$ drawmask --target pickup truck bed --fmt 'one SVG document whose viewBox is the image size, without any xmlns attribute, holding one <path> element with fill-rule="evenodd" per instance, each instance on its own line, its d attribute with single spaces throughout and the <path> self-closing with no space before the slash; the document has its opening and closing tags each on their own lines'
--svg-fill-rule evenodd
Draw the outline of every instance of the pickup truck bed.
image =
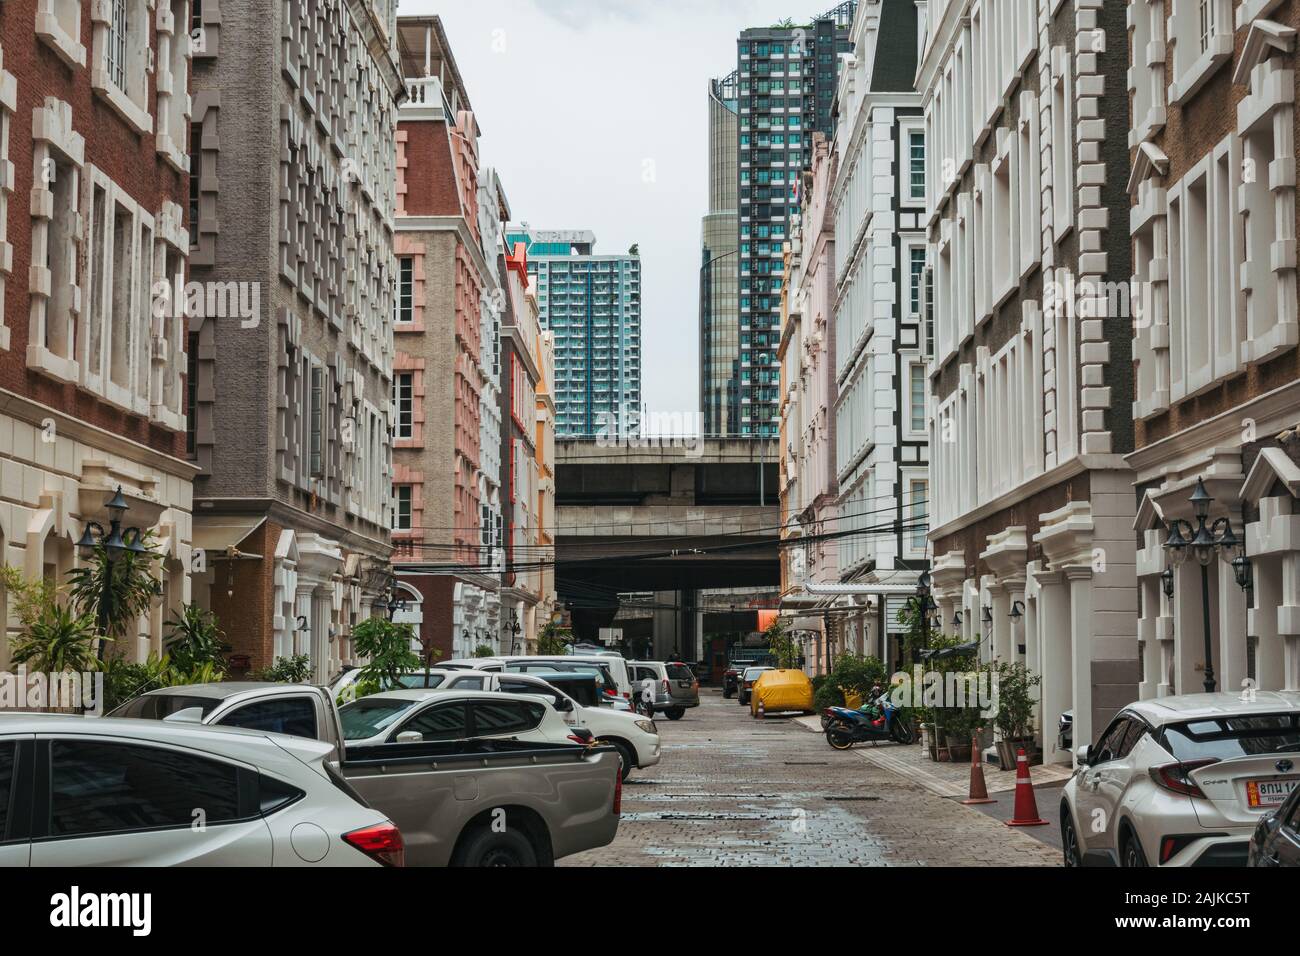
<svg viewBox="0 0 1300 956">
<path fill-rule="evenodd" d="M 521 832 L 533 847 L 540 865 L 550 865 L 554 859 L 613 841 L 619 820 L 613 806 L 619 773 L 619 755 L 613 747 L 557 747 L 541 744 L 494 742 L 489 748 L 478 744 L 391 744 L 347 749 L 339 771 L 362 799 L 394 821 L 404 836 L 408 866 L 445 866 L 459 861 L 457 851 L 477 829 Z"/>
</svg>

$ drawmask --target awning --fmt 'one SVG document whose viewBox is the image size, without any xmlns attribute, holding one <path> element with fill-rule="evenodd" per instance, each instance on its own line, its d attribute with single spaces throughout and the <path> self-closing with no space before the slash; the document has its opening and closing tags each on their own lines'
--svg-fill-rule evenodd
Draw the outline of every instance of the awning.
<svg viewBox="0 0 1300 956">
<path fill-rule="evenodd" d="M 794 631 L 814 631 L 820 633 L 823 631 L 823 619 L 818 616 L 806 616 L 802 617 L 795 617 L 787 627 L 787 630 Z"/>
<path fill-rule="evenodd" d="M 223 559 L 228 548 L 235 548 L 265 522 L 266 516 L 194 515 L 191 547 L 203 550 L 211 560 Z M 235 557 L 247 559 L 260 559 L 262 555 L 239 551 Z"/>
</svg>

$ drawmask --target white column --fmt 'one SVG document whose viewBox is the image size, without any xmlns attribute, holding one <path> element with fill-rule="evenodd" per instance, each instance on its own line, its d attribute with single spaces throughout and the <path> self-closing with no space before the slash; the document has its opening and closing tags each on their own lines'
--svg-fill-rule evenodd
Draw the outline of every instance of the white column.
<svg viewBox="0 0 1300 956">
<path fill-rule="evenodd" d="M 1069 624 L 1073 719 L 1073 733 L 1075 744 L 1092 741 L 1094 734 L 1092 708 L 1092 598 L 1093 572 L 1089 566 L 1070 566 L 1064 569 L 1070 592 Z"/>
<path fill-rule="evenodd" d="M 1040 633 L 1042 683 L 1040 688 L 1042 717 L 1044 724 L 1044 761 L 1070 764 L 1073 755 L 1056 750 L 1055 726 L 1059 715 L 1071 707 L 1070 597 L 1063 573 L 1056 571 L 1037 571 L 1034 575 L 1039 587 L 1038 614 Z M 1084 741 L 1076 732 L 1074 738 L 1075 746 Z"/>
<path fill-rule="evenodd" d="M 1248 655 L 1246 632 L 1247 623 L 1245 593 L 1236 582 L 1234 572 L 1230 565 L 1217 559 L 1211 570 L 1211 588 L 1216 591 L 1217 619 L 1213 621 L 1217 634 L 1217 648 L 1216 677 L 1218 690 L 1240 693 L 1246 686 Z M 1239 519 L 1233 518 L 1235 526 L 1241 527 Z"/>
<path fill-rule="evenodd" d="M 1174 694 L 1196 693 L 1203 691 L 1204 671 L 1204 651 L 1202 593 L 1199 564 L 1192 558 L 1175 568 L 1175 583 L 1172 610 L 1174 625 Z"/>
<path fill-rule="evenodd" d="M 1282 603 L 1277 610 L 1278 631 L 1284 643 L 1283 658 L 1283 689 L 1300 691 L 1300 550 L 1291 550 L 1284 553 L 1282 560 Z"/>
<path fill-rule="evenodd" d="M 1161 677 L 1161 641 L 1157 638 L 1162 600 L 1159 576 L 1149 575 L 1139 579 L 1142 613 L 1138 621 L 1137 635 L 1139 642 L 1139 652 L 1142 663 L 1142 678 L 1139 684 L 1138 696 L 1141 701 L 1159 696 L 1158 683 Z"/>
<path fill-rule="evenodd" d="M 1285 674 L 1283 643 L 1278 631 L 1278 611 L 1282 602 L 1281 558 L 1273 554 L 1252 558 L 1254 605 L 1248 613 L 1248 633 L 1256 638 L 1256 687 L 1261 690 L 1283 690 Z"/>
</svg>

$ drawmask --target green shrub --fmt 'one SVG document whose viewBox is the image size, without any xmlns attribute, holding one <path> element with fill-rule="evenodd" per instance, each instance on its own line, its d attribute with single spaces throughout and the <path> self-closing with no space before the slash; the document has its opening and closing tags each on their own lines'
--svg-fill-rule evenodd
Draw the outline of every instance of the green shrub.
<svg viewBox="0 0 1300 956">
<path fill-rule="evenodd" d="M 310 657 L 306 654 L 277 658 L 273 664 L 250 675 L 250 680 L 286 683 L 305 683 L 311 675 L 312 669 Z"/>
</svg>

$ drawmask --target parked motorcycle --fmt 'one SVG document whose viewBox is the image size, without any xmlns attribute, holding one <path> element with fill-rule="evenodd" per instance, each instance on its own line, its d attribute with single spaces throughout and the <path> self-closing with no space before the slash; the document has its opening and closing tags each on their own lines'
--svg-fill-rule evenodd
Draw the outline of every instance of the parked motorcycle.
<svg viewBox="0 0 1300 956">
<path fill-rule="evenodd" d="M 902 717 L 901 710 L 889 698 L 888 693 L 880 693 L 874 688 L 870 705 L 860 709 L 829 706 L 823 713 L 822 722 L 828 744 L 836 750 L 847 750 L 856 742 L 892 740 L 901 744 L 910 744 L 914 742 L 915 736 L 909 722 Z"/>
</svg>

